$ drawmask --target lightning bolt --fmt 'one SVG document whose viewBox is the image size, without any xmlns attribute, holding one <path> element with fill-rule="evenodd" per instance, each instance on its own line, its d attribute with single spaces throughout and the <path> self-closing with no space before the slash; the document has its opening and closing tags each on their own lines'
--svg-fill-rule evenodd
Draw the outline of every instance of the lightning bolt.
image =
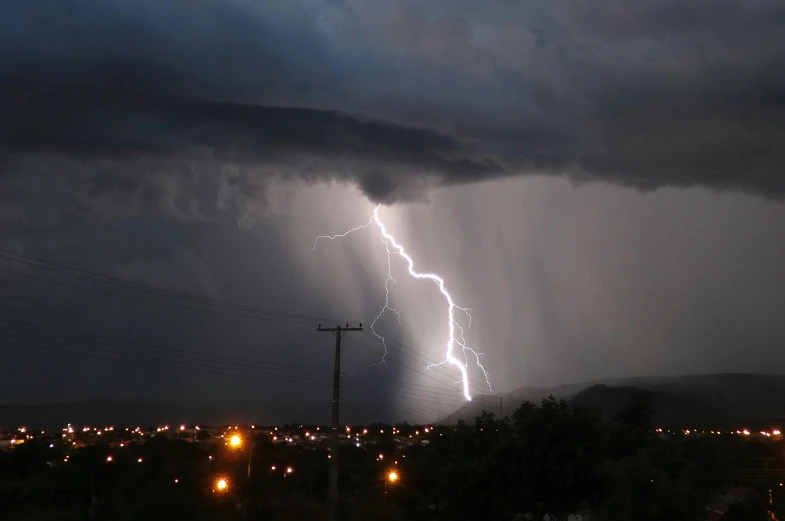
<svg viewBox="0 0 785 521">
<path fill-rule="evenodd" d="M 461 379 L 458 383 L 462 384 L 463 394 L 467 401 L 471 401 L 472 397 L 469 391 L 468 362 L 468 353 L 473 354 L 477 365 L 482 371 L 489 389 L 493 392 L 490 382 L 488 373 L 481 363 L 480 356 L 485 353 L 478 353 L 468 346 L 464 336 L 464 329 L 456 319 L 456 309 L 468 317 L 468 327 L 471 328 L 472 317 L 470 313 L 471 309 L 458 306 L 454 302 L 441 277 L 434 273 L 421 273 L 414 270 L 414 262 L 404 248 L 387 229 L 379 216 L 379 206 L 377 206 L 368 222 L 364 224 L 353 228 L 341 234 L 317 236 L 310 252 L 315 249 L 320 239 L 332 240 L 344 237 L 359 230 L 366 228 L 375 222 L 381 233 L 381 239 L 386 248 L 388 265 L 387 276 L 384 283 L 385 293 L 385 304 L 370 326 L 372 332 L 380 340 L 384 347 L 384 354 L 381 361 L 375 365 L 384 364 L 387 353 L 386 339 L 375 331 L 374 326 L 384 313 L 389 310 L 395 313 L 400 324 L 401 320 L 399 311 L 389 305 L 389 282 L 397 283 L 392 276 L 391 257 L 393 253 L 397 253 L 406 261 L 409 274 L 416 279 L 426 279 L 435 283 L 446 302 L 448 307 L 447 320 L 449 335 L 446 344 L 446 357 L 444 361 L 426 366 L 426 370 L 430 368 L 442 365 L 454 365 L 461 374 Z M 455 345 L 460 347 L 464 356 L 463 363 L 454 356 Z"/>
<path fill-rule="evenodd" d="M 311 252 L 315 250 L 319 239 L 325 239 L 332 240 L 344 237 L 354 232 L 367 227 L 374 221 L 372 216 L 367 223 L 363 225 L 357 226 L 343 233 L 334 235 L 317 236 L 314 241 L 313 246 L 309 251 Z"/>
</svg>

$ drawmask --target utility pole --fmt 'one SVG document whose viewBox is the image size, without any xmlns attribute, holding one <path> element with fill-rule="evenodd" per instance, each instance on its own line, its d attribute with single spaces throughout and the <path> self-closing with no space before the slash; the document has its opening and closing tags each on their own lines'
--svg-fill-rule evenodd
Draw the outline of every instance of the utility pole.
<svg viewBox="0 0 785 521">
<path fill-rule="evenodd" d="M 499 419 L 503 418 L 504 414 L 503 413 L 503 397 L 501 396 L 499 396 L 500 404 L 500 414 Z"/>
<path fill-rule="evenodd" d="M 332 328 L 323 327 L 320 323 L 317 330 L 321 332 L 330 332 L 334 334 L 336 340 L 335 349 L 334 379 L 333 386 L 332 417 L 330 444 L 329 482 L 328 489 L 328 509 L 329 521 L 335 521 L 336 517 L 338 500 L 339 440 L 339 398 L 340 376 L 340 353 L 341 339 L 344 334 L 349 331 L 362 331 L 362 323 L 357 327 L 350 327 L 347 323 L 345 327 L 339 326 Z"/>
</svg>

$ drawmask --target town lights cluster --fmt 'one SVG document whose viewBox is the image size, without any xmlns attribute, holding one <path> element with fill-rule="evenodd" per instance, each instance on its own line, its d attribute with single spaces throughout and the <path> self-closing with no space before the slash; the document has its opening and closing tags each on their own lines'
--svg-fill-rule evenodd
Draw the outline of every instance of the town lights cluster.
<svg viewBox="0 0 785 521">
<path fill-rule="evenodd" d="M 733 431 L 713 430 L 686 429 L 676 430 L 657 428 L 653 431 L 662 434 L 678 434 L 680 433 L 688 436 L 693 435 L 721 435 L 726 434 L 730 435 L 753 436 L 753 432 L 746 428 Z M 769 431 L 762 430 L 755 434 L 763 437 L 772 438 L 778 438 L 783 434 L 777 427 Z"/>
</svg>

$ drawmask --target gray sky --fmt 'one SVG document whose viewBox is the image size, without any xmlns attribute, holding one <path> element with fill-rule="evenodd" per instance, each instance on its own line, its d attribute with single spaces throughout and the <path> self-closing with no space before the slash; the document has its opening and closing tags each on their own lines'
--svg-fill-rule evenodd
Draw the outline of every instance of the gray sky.
<svg viewBox="0 0 785 521">
<path fill-rule="evenodd" d="M 784 372 L 778 349 L 785 337 L 785 314 L 780 297 L 785 281 L 785 182 L 785 6 L 780 2 L 645 1 L 623 6 L 610 2 L 420 2 L 289 1 L 105 2 L 100 1 L 7 2 L 0 24 L 0 248 L 89 271 L 229 302 L 307 315 L 370 322 L 384 305 L 385 249 L 373 226 L 309 252 L 317 235 L 338 233 L 366 222 L 378 202 L 385 222 L 408 249 L 420 269 L 441 273 L 458 304 L 473 309 L 467 340 L 480 351 L 495 390 L 508 391 L 523 385 L 551 385 L 620 376 L 740 371 Z M 4 259 L 0 318 L 13 328 L 24 322 L 181 349 L 263 361 L 265 378 L 245 379 L 183 370 L 178 364 L 133 363 L 6 345 L 14 363 L 0 365 L 0 392 L 14 401 L 153 396 L 278 399 L 280 394 L 303 400 L 326 392 L 332 340 L 312 327 L 195 311 L 127 296 L 126 290 Z M 439 415 L 460 401 L 454 371 L 421 369 L 444 358 L 445 308 L 432 285 L 407 279 L 401 259 L 393 256 L 391 302 L 401 313 L 401 325 L 388 312 L 378 327 L 407 348 L 393 347 L 388 366 L 365 367 L 377 361 L 379 345 L 365 335 L 345 344 L 345 371 L 355 379 L 353 414 Z M 484 376 L 469 364 L 478 392 Z"/>
</svg>

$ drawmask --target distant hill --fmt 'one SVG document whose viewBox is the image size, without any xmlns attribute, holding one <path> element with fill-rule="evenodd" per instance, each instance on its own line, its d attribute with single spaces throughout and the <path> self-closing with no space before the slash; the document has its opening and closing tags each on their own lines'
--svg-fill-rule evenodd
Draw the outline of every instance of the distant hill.
<svg viewBox="0 0 785 521">
<path fill-rule="evenodd" d="M 597 410 L 607 419 L 612 419 L 628 402 L 631 395 L 643 392 L 650 395 L 654 412 L 653 421 L 658 425 L 672 425 L 677 426 L 708 423 L 722 417 L 722 411 L 715 408 L 717 404 L 711 403 L 691 396 L 674 394 L 662 391 L 650 390 L 629 386 L 612 387 L 601 384 L 597 384 L 582 391 L 569 400 L 572 404 Z"/>
<path fill-rule="evenodd" d="M 509 415 L 525 400 L 538 403 L 545 397 L 551 395 L 577 405 L 597 410 L 607 417 L 612 417 L 628 400 L 630 395 L 637 392 L 648 392 L 652 397 L 654 413 L 653 421 L 661 426 L 708 425 L 738 426 L 745 422 L 752 425 L 785 420 L 785 375 L 729 374 L 695 375 L 673 377 L 643 377 L 614 379 L 548 388 L 536 388 L 524 387 L 502 396 L 504 404 L 503 413 Z M 499 414 L 499 398 L 495 396 L 477 396 L 473 401 L 464 405 L 442 422 L 459 420 L 472 421 L 483 409 Z"/>
</svg>

